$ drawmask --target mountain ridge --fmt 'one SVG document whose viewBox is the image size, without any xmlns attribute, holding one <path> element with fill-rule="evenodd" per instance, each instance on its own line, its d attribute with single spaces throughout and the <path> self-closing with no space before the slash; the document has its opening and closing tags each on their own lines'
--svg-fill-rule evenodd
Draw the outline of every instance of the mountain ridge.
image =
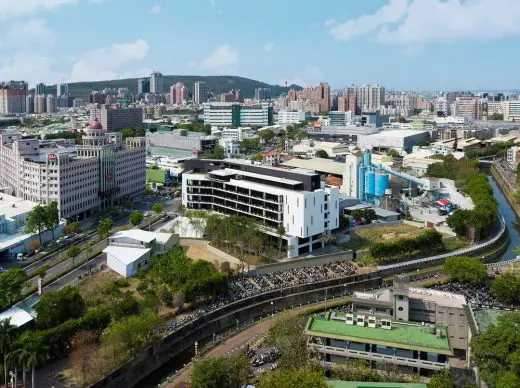
<svg viewBox="0 0 520 388">
<path fill-rule="evenodd" d="M 169 87 L 177 82 L 183 82 L 186 87 L 187 95 L 191 96 L 193 85 L 196 81 L 202 81 L 206 82 L 208 91 L 214 94 L 224 93 L 234 89 L 241 89 L 245 98 L 254 98 L 254 88 L 271 88 L 271 95 L 274 97 L 287 92 L 290 88 L 301 89 L 302 87 L 298 85 L 291 85 L 287 87 L 276 85 L 271 85 L 267 83 L 243 77 L 235 76 L 209 76 L 175 75 L 163 75 L 164 93 L 168 93 Z M 73 82 L 68 84 L 70 94 L 77 98 L 88 99 L 91 91 L 100 91 L 106 88 L 128 88 L 132 94 L 137 94 L 137 80 L 140 78 L 128 78 L 121 79 L 98 81 Z M 56 85 L 47 85 L 47 93 L 56 95 Z"/>
</svg>

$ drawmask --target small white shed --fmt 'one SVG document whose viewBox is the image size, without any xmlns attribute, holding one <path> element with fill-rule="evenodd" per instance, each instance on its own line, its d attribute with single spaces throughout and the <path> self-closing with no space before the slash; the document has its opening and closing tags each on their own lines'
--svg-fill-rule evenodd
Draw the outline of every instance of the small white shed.
<svg viewBox="0 0 520 388">
<path fill-rule="evenodd" d="M 147 268 L 150 264 L 150 256 L 151 248 L 135 248 L 116 246 L 108 246 L 102 251 L 106 254 L 107 260 L 107 266 L 114 271 L 125 277 L 129 277 L 135 275 L 139 270 Z"/>
</svg>

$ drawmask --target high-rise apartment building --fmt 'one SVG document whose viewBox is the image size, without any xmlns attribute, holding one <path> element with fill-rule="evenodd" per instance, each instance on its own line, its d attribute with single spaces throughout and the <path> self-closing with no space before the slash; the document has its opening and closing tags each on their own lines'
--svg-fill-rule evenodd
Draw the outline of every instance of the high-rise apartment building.
<svg viewBox="0 0 520 388">
<path fill-rule="evenodd" d="M 26 100 L 26 112 L 24 113 L 30 114 L 34 113 L 34 107 L 35 109 L 34 102 L 34 95 L 27 95 Z"/>
<path fill-rule="evenodd" d="M 36 96 L 37 95 L 46 95 L 47 93 L 46 85 L 43 83 L 38 83 L 35 87 Z"/>
<path fill-rule="evenodd" d="M 95 104 L 105 104 L 107 97 L 107 96 L 105 93 L 97 91 L 92 91 L 89 97 L 89 102 Z"/>
<path fill-rule="evenodd" d="M 47 113 L 46 112 L 46 96 L 44 95 L 36 95 L 34 98 L 34 113 L 39 114 Z"/>
<path fill-rule="evenodd" d="M 331 107 L 331 103 L 330 90 L 329 84 L 325 82 L 326 83 L 320 83 L 317 87 L 313 87 L 305 88 L 299 91 L 293 90 L 289 90 L 289 99 L 294 101 L 300 98 L 308 99 L 309 105 L 309 109 L 314 113 L 329 111 Z"/>
<path fill-rule="evenodd" d="M 457 97 L 453 105 L 453 111 L 451 115 L 471 118 L 475 120 L 482 120 L 483 112 L 483 102 L 480 98 L 470 97 Z"/>
<path fill-rule="evenodd" d="M 94 104 L 90 106 L 90 117 L 91 121 L 98 120 L 101 124 L 103 128 L 110 132 L 117 131 L 127 128 L 143 128 L 143 111 L 141 107 L 134 105 L 118 105 Z"/>
<path fill-rule="evenodd" d="M 150 78 L 139 78 L 137 82 L 138 82 L 138 94 L 141 95 L 145 94 L 150 93 Z"/>
<path fill-rule="evenodd" d="M 206 83 L 202 81 L 198 81 L 194 83 L 193 90 L 193 103 L 196 105 L 200 105 L 206 102 L 208 92 Z"/>
<path fill-rule="evenodd" d="M 235 96 L 235 101 L 240 103 L 244 102 L 244 99 L 243 94 L 241 89 L 235 89 L 237 90 L 232 90 Z"/>
<path fill-rule="evenodd" d="M 77 216 L 90 216 L 95 209 L 112 206 L 126 198 L 132 198 L 142 195 L 146 187 L 146 142 L 144 138 L 127 138 L 125 142 L 120 133 L 106 133 L 98 121 L 94 121 L 85 131 L 81 145 L 76 146 L 73 139 L 42 140 L 36 139 L 23 139 L 21 133 L 16 131 L 5 131 L 0 134 L 0 185 L 5 188 L 7 193 L 28 200 L 45 204 L 57 202 L 61 218 L 70 218 Z"/>
<path fill-rule="evenodd" d="M 259 101 L 270 100 L 271 98 L 271 89 L 269 88 L 256 88 L 255 91 L 255 100 Z"/>
<path fill-rule="evenodd" d="M 177 103 L 176 96 L 176 90 L 175 85 L 171 85 L 170 88 L 169 92 L 170 104 L 173 105 Z"/>
<path fill-rule="evenodd" d="M 56 88 L 57 86 L 57 93 L 56 95 L 58 99 L 61 96 L 66 95 L 69 93 L 68 88 L 68 84 L 66 83 L 57 83 Z"/>
<path fill-rule="evenodd" d="M 235 102 L 236 100 L 235 94 L 230 92 L 226 93 L 221 93 L 218 98 L 219 102 Z"/>
<path fill-rule="evenodd" d="M 150 78 L 150 93 L 157 94 L 162 94 L 164 90 L 164 84 L 163 77 L 162 73 L 155 71 L 151 73 Z"/>
<path fill-rule="evenodd" d="M 24 81 L 11 81 L 7 82 L 0 82 L 0 114 L 16 114 L 25 113 L 26 109 L 26 100 L 28 88 L 28 84 Z"/>
<path fill-rule="evenodd" d="M 55 96 L 51 94 L 50 94 L 46 96 L 46 113 L 55 113 L 57 110 L 57 101 Z"/>
<path fill-rule="evenodd" d="M 356 101 L 356 115 L 366 111 L 367 112 L 376 111 L 380 109 L 385 103 L 385 90 L 384 86 L 376 84 L 365 84 L 361 85 L 346 87 L 344 91 L 348 95 L 354 94 Z"/>
<path fill-rule="evenodd" d="M 187 99 L 186 96 L 186 90 L 185 85 L 181 82 L 177 82 L 175 85 L 175 91 L 176 95 L 175 97 L 176 103 L 181 103 Z"/>
</svg>

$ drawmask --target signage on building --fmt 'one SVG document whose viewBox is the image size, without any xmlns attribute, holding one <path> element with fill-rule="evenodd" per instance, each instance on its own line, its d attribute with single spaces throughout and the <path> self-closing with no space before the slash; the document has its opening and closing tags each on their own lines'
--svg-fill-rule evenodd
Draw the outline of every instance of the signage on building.
<svg viewBox="0 0 520 388">
<path fill-rule="evenodd" d="M 113 177 L 112 178 L 112 174 L 107 174 L 106 176 L 106 180 L 108 181 L 112 181 Z"/>
<path fill-rule="evenodd" d="M 52 154 L 48 154 L 48 160 L 57 160 L 57 154 L 51 153 Z"/>
</svg>

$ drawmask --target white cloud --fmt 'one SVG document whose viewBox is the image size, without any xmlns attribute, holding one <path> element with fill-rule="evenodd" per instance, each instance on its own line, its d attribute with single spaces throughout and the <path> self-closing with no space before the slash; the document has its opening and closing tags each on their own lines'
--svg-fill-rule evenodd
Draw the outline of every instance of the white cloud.
<svg viewBox="0 0 520 388">
<path fill-rule="evenodd" d="M 13 16 L 17 16 L 29 13 L 42 9 L 50 10 L 58 7 L 64 5 L 77 3 L 79 0 L 0 0 L 0 19 L 4 19 Z"/>
<path fill-rule="evenodd" d="M 216 5 L 216 0 L 208 0 L 209 4 L 213 7 L 217 6 Z"/>
<path fill-rule="evenodd" d="M 330 27 L 334 25 L 336 22 L 337 21 L 333 18 L 329 19 L 327 19 L 324 23 L 324 24 L 326 27 Z"/>
<path fill-rule="evenodd" d="M 4 79 L 15 79 L 26 80 L 31 85 L 40 82 L 54 82 L 61 77 L 55 70 L 55 61 L 50 58 L 30 52 L 19 52 L 7 58 L 0 60 L 0 73 Z"/>
<path fill-rule="evenodd" d="M 189 65 L 195 68 L 211 71 L 221 74 L 228 74 L 237 73 L 239 61 L 239 56 L 236 50 L 228 44 L 225 44 L 218 47 L 206 58 L 199 62 L 190 62 Z"/>
<path fill-rule="evenodd" d="M 380 8 L 372 14 L 365 14 L 356 19 L 349 20 L 343 23 L 339 23 L 329 20 L 324 23 L 328 22 L 329 32 L 335 40 L 342 41 L 347 41 L 360 36 L 365 35 L 379 28 L 383 25 L 397 23 L 405 16 L 408 4 L 408 0 L 391 0 L 388 4 Z"/>
<path fill-rule="evenodd" d="M 347 41 L 356 37 L 373 33 L 379 42 L 389 44 L 411 45 L 407 52 L 417 52 L 416 47 L 429 43 L 450 42 L 473 39 L 496 39 L 511 36 L 520 35 L 520 1 L 514 0 L 391 0 L 388 4 L 380 8 L 373 13 L 349 20 L 343 23 L 334 23 L 329 25 L 329 32 L 334 39 L 340 41 Z"/>
<path fill-rule="evenodd" d="M 264 44 L 264 51 L 268 52 L 272 51 L 275 47 L 275 43 L 271 42 Z"/>
<path fill-rule="evenodd" d="M 145 58 L 149 49 L 148 43 L 141 39 L 139 39 L 132 43 L 114 44 L 108 47 L 95 50 L 81 54 L 76 58 L 69 77 L 72 81 L 101 80 L 120 78 L 122 65 Z"/>
<path fill-rule="evenodd" d="M 19 48 L 24 51 L 28 51 L 34 48 L 45 48 L 47 49 L 53 46 L 55 41 L 55 37 L 53 32 L 47 25 L 45 20 L 39 19 L 33 19 L 25 22 L 13 24 L 11 28 L 5 33 L 2 46 L 10 48 Z"/>
<path fill-rule="evenodd" d="M 159 14 L 161 11 L 161 6 L 159 5 L 153 5 L 150 10 L 151 13 L 154 14 Z"/>
</svg>

